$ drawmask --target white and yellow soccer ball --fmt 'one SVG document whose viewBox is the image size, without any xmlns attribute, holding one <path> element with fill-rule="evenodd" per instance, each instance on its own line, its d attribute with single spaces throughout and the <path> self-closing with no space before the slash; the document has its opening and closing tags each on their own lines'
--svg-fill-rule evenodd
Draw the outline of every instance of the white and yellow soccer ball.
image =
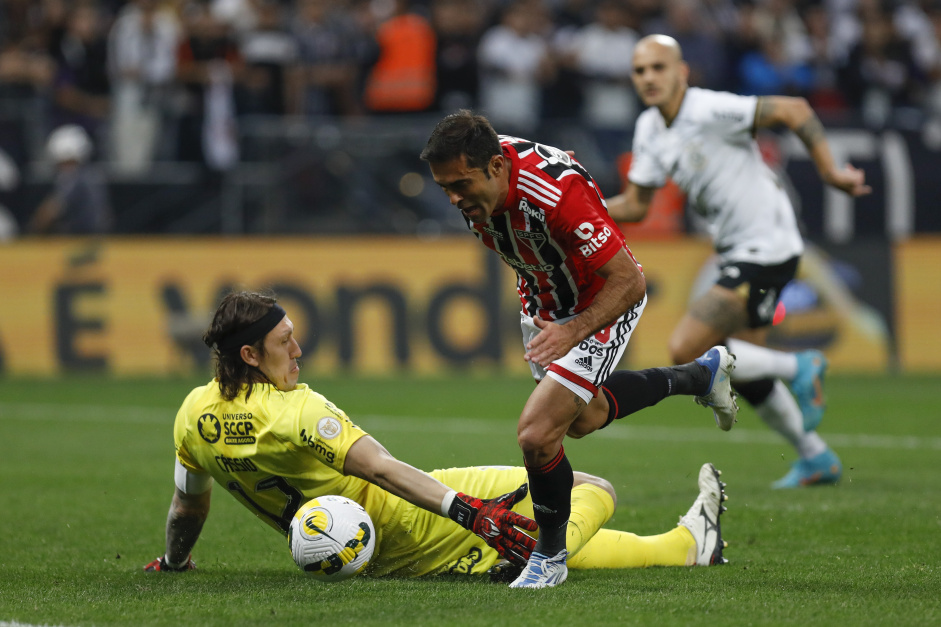
<svg viewBox="0 0 941 627">
<path fill-rule="evenodd" d="M 375 532 L 372 520 L 364 508 L 353 500 L 337 495 L 328 495 L 311 500 L 298 509 L 290 524 L 288 540 L 292 555 L 297 565 L 315 579 L 326 582 L 336 582 L 346 580 L 360 573 L 367 565 L 373 554 L 375 546 Z"/>
</svg>

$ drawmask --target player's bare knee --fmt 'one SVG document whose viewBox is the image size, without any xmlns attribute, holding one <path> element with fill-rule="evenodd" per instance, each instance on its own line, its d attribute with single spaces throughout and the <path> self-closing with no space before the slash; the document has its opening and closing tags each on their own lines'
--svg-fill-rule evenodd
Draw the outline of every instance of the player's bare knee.
<svg viewBox="0 0 941 627">
<path fill-rule="evenodd" d="M 521 450 L 526 458 L 537 457 L 549 454 L 548 449 L 551 444 L 545 434 L 534 425 L 533 426 L 522 428 L 518 431 L 518 443 Z"/>
<path fill-rule="evenodd" d="M 585 473 L 576 471 L 574 474 L 574 485 L 576 486 L 582 484 L 591 484 L 600 488 L 609 494 L 614 502 L 615 508 L 617 504 L 617 496 L 614 486 L 606 479 Z"/>
</svg>

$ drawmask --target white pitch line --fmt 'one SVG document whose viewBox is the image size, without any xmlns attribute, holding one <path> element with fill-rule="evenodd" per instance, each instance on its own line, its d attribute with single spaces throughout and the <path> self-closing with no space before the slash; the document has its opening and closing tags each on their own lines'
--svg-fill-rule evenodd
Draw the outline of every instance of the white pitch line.
<svg viewBox="0 0 941 627">
<path fill-rule="evenodd" d="M 107 423 L 120 424 L 161 424 L 172 425 L 176 411 L 143 406 L 73 406 L 45 403 L 0 403 L 0 420 Z M 768 430 L 741 429 L 725 432 L 709 427 L 674 427 L 619 424 L 616 423 L 590 437 L 631 441 L 662 442 L 706 442 L 769 445 L 780 445 L 783 441 L 779 435 Z M 391 432 L 494 435 L 513 433 L 516 424 L 515 417 L 510 417 L 504 422 L 474 418 L 359 415 L 352 420 L 378 435 L 384 431 Z M 928 437 L 907 435 L 823 433 L 826 439 L 833 447 L 908 450 L 941 450 L 941 437 Z"/>
<path fill-rule="evenodd" d="M 715 428 L 695 427 L 666 427 L 614 424 L 602 431 L 597 432 L 588 437 L 623 440 L 676 442 L 680 441 L 780 445 L 783 441 L 781 436 L 768 430 L 734 430 L 726 433 Z M 510 421 L 508 428 L 489 420 L 449 418 L 427 418 L 373 415 L 366 415 L 357 419 L 375 428 L 375 432 L 390 431 L 449 433 L 453 434 L 468 433 L 489 435 L 507 432 L 507 428 L 515 429 L 515 421 Z M 941 437 L 869 434 L 846 434 L 824 433 L 825 438 L 829 444 L 843 448 L 872 448 L 914 450 L 941 450 Z"/>
</svg>

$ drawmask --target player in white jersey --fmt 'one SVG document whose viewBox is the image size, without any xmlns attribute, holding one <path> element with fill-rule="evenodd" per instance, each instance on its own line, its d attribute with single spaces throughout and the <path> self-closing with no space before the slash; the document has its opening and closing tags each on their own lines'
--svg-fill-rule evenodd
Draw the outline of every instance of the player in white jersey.
<svg viewBox="0 0 941 627">
<path fill-rule="evenodd" d="M 374 522 L 376 548 L 365 575 L 417 577 L 428 574 L 481 574 L 499 568 L 499 577 L 517 576 L 536 541 L 514 526 L 535 530 L 532 501 L 526 496 L 526 469 L 517 466 L 453 468 L 424 473 L 394 458 L 374 439 L 354 424 L 341 409 L 298 381 L 300 351 L 290 319 L 273 298 L 245 291 L 228 295 L 219 306 L 204 340 L 214 348 L 216 379 L 189 392 L 178 412 L 174 426 L 176 488 L 166 523 L 166 554 L 145 566 L 146 571 L 177 571 L 194 569 L 190 555 L 208 515 L 212 484 L 219 484 L 270 527 L 286 535 L 293 515 L 306 501 L 329 494 L 343 495 L 361 504 Z M 642 537 L 626 532 L 599 528 L 615 513 L 615 492 L 609 481 L 578 472 L 571 490 L 572 516 L 564 538 L 576 568 L 636 568 L 650 566 L 714 565 L 724 563 L 720 520 L 725 486 L 712 464 L 704 464 L 699 473 L 699 496 L 675 529 L 655 536 Z M 517 562 L 515 572 L 500 557 Z"/>
<path fill-rule="evenodd" d="M 761 418 L 794 446 L 800 456 L 785 476 L 773 485 L 782 488 L 839 481 L 842 469 L 839 459 L 816 432 L 824 411 L 822 383 L 827 361 L 819 350 L 794 354 L 768 349 L 765 342 L 782 288 L 794 277 L 803 248 L 792 205 L 775 174 L 764 164 L 753 136 L 757 128 L 784 125 L 793 131 L 806 146 L 824 182 L 854 197 L 870 193 L 863 172 L 849 165 L 836 167 L 819 120 L 804 98 L 740 96 L 687 86 L 688 69 L 677 41 L 664 35 L 651 35 L 638 42 L 633 56 L 633 82 L 647 109 L 638 118 L 635 130 L 632 163 L 625 192 L 608 200 L 609 213 L 617 221 L 641 221 L 646 214 L 655 190 L 670 178 L 686 192 L 691 206 L 706 222 L 720 260 L 720 277 L 707 293 L 695 299 L 670 338 L 670 353 L 677 364 L 716 344 L 726 344 L 737 359 L 732 379 L 736 391 L 753 405 Z M 794 397 L 782 381 L 789 381 Z"/>
</svg>

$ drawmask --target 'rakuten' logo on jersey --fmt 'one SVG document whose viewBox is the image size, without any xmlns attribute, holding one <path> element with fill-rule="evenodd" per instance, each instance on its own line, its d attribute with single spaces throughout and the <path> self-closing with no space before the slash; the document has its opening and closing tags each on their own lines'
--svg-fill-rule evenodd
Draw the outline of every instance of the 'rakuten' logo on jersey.
<svg viewBox="0 0 941 627">
<path fill-rule="evenodd" d="M 595 228 L 591 223 L 585 222 L 580 225 L 574 232 L 576 236 L 585 241 L 584 244 L 578 247 L 580 253 L 585 257 L 589 257 L 595 252 L 601 249 L 613 233 L 607 225 L 601 232 L 595 233 Z"/>
</svg>

